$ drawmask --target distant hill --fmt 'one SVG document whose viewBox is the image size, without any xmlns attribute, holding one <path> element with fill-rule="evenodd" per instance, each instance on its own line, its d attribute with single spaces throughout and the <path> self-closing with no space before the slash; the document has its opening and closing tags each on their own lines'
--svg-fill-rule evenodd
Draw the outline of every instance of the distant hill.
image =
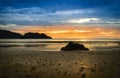
<svg viewBox="0 0 120 78">
<path fill-rule="evenodd" d="M 0 39 L 53 39 L 51 37 L 46 35 L 47 34 L 41 33 L 43 34 L 28 32 L 30 33 L 24 33 L 26 34 L 22 35 L 18 33 L 13 32 L 6 30 L 1 30 L 0 28 Z"/>
<path fill-rule="evenodd" d="M 23 36 L 24 39 L 40 39 L 38 38 L 43 39 L 50 39 L 52 38 L 43 33 L 39 34 L 40 33 L 36 33 L 28 32 L 30 33 L 25 33 Z"/>
<path fill-rule="evenodd" d="M 18 39 L 22 37 L 22 35 L 18 33 L 13 32 L 6 30 L 1 30 L 0 28 L 0 39 Z"/>
</svg>

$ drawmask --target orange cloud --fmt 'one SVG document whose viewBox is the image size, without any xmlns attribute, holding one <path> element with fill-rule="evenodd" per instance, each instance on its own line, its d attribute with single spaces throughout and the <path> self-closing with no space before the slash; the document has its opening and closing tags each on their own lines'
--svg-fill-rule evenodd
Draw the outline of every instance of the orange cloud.
<svg viewBox="0 0 120 78">
<path fill-rule="evenodd" d="M 118 28 L 107 27 L 99 26 L 79 26 L 65 25 L 61 25 L 63 26 L 57 25 L 59 26 L 29 26 L 17 27 L 17 28 L 12 30 L 12 31 L 21 33 L 22 34 L 26 33 L 27 32 L 31 32 L 46 33 L 48 35 L 53 37 L 54 38 L 120 38 L 120 34 L 119 34 L 120 32 Z"/>
</svg>

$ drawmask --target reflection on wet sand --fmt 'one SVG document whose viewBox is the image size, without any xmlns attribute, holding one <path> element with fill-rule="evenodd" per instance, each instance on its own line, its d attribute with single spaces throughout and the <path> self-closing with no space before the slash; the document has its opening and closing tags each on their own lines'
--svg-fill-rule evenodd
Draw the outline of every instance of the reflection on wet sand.
<svg viewBox="0 0 120 78">
<path fill-rule="evenodd" d="M 47 77 L 52 78 L 119 78 L 120 76 L 120 59 L 119 55 L 120 55 L 119 51 L 113 52 L 111 51 L 107 52 L 89 52 L 85 51 L 69 52 L 27 52 L 17 51 L 19 52 L 14 51 L 10 52 L 7 52 L 4 50 L 3 49 L 1 53 L 0 51 L 0 59 L 1 63 L 0 65 L 0 69 L 1 75 L 0 73 L 0 78 L 49 78 Z"/>
<path fill-rule="evenodd" d="M 18 47 L 42 47 L 43 45 L 43 47 L 48 45 L 44 44 L 26 44 L 22 45 L 10 44 L 0 44 L 0 47 L 5 48 Z"/>
</svg>

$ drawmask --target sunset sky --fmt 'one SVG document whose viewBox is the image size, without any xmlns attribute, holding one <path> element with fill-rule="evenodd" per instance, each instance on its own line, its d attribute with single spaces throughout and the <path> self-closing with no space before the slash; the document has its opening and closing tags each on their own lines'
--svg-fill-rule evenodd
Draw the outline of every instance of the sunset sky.
<svg viewBox="0 0 120 78">
<path fill-rule="evenodd" d="M 120 38 L 120 0 L 0 0 L 0 29 L 4 29 L 9 30 L 23 34 L 27 32 L 32 32 L 45 33 L 48 35 L 53 37 L 54 38 Z"/>
</svg>

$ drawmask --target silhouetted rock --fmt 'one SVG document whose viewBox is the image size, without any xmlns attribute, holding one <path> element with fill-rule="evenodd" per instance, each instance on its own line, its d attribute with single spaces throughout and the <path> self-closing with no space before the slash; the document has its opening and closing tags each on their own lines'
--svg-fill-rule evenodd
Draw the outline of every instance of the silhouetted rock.
<svg viewBox="0 0 120 78">
<path fill-rule="evenodd" d="M 13 32 L 6 30 L 1 30 L 0 28 L 0 39 L 18 39 L 22 37 L 22 35 L 18 33 Z"/>
<path fill-rule="evenodd" d="M 0 39 L 52 39 L 52 38 L 43 33 L 41 34 L 37 33 L 33 33 L 29 32 L 31 33 L 26 33 L 23 35 L 22 35 L 18 33 L 13 32 L 6 30 L 1 30 L 0 28 Z"/>
<path fill-rule="evenodd" d="M 25 33 L 23 37 L 25 39 L 50 39 L 52 38 L 43 33 L 41 34 L 37 33 L 33 33 L 29 32 L 30 33 Z"/>
<path fill-rule="evenodd" d="M 73 43 L 75 42 L 69 42 L 66 46 L 61 48 L 62 51 L 66 51 L 77 50 L 90 50 L 87 48 L 85 48 L 83 44 Z"/>
</svg>

